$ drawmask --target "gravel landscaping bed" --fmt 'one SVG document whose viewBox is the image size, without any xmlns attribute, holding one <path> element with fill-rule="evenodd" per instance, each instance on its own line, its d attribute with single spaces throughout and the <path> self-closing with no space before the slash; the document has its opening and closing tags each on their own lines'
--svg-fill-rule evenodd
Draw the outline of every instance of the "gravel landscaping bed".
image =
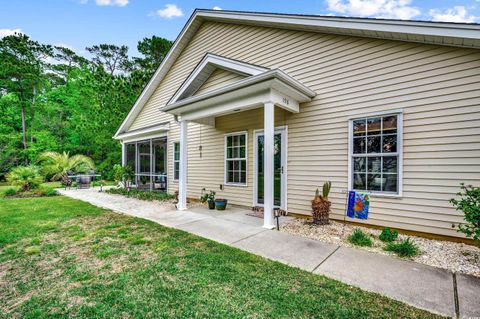
<svg viewBox="0 0 480 319">
<path fill-rule="evenodd" d="M 359 248 L 378 253 L 398 257 L 394 254 L 383 250 L 385 243 L 379 240 L 380 230 L 357 226 L 331 221 L 331 225 L 315 225 L 304 219 L 295 219 L 286 223 L 281 226 L 281 231 L 328 243 L 349 247 Z M 410 237 L 420 249 L 420 254 L 414 257 L 407 259 L 424 264 L 449 270 L 453 272 L 468 274 L 480 277 L 480 249 L 474 246 L 461 243 L 428 239 L 424 238 L 399 234 L 398 240 L 402 240 Z M 360 228 L 366 233 L 371 235 L 374 242 L 373 247 L 360 247 L 353 245 L 347 241 L 347 238 L 355 228 Z"/>
</svg>

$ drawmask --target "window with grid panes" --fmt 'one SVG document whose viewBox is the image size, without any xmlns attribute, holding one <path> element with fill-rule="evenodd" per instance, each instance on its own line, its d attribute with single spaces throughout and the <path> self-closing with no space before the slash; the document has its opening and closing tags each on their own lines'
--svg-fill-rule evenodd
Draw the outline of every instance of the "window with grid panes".
<svg viewBox="0 0 480 319">
<path fill-rule="evenodd" d="M 350 139 L 351 146 L 351 152 L 352 176 L 350 176 L 353 190 L 367 191 L 380 193 L 399 194 L 399 140 L 400 137 L 398 124 L 399 122 L 399 114 L 389 115 L 361 118 L 352 121 L 352 127 Z"/>
<path fill-rule="evenodd" d="M 225 136 L 225 148 L 226 146 L 225 155 L 225 183 L 227 184 L 242 185 L 246 185 L 247 175 L 247 133 L 241 133 L 239 134 L 233 134 Z"/>
</svg>

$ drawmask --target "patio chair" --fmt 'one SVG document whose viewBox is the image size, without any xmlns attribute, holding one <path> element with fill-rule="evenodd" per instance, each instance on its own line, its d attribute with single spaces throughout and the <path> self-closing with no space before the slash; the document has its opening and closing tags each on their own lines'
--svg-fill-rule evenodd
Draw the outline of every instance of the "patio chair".
<svg viewBox="0 0 480 319">
<path fill-rule="evenodd" d="M 91 184 L 92 177 L 88 175 L 78 175 L 76 180 L 77 182 L 77 189 L 86 189 L 90 188 Z"/>
</svg>

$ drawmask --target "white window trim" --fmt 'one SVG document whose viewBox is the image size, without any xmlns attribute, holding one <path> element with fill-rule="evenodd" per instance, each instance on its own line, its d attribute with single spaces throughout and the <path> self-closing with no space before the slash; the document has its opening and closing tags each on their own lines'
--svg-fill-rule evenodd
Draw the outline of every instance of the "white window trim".
<svg viewBox="0 0 480 319">
<path fill-rule="evenodd" d="M 173 147 L 172 154 L 172 164 L 173 162 L 172 169 L 173 169 L 172 174 L 172 181 L 178 183 L 179 179 L 175 179 L 175 162 L 180 162 L 179 160 L 175 160 L 175 145 L 176 143 L 180 144 L 180 141 L 178 140 L 172 142 L 172 149 Z"/>
<path fill-rule="evenodd" d="M 248 154 L 248 131 L 241 131 L 237 132 L 234 132 L 228 133 L 224 135 L 224 185 L 233 186 L 244 187 L 248 187 Z M 246 172 L 246 176 L 245 183 L 237 183 L 227 182 L 227 137 L 232 136 L 237 136 L 239 135 L 244 135 L 245 137 L 245 150 Z"/>
<path fill-rule="evenodd" d="M 353 190 L 353 180 L 352 176 L 353 172 L 352 162 L 353 152 L 353 120 L 360 119 L 379 116 L 397 115 L 397 133 L 398 131 L 397 140 L 398 166 L 398 193 L 393 193 L 373 191 L 368 191 L 372 196 L 376 197 L 380 197 L 401 198 L 403 195 L 403 110 L 392 110 L 382 112 L 370 113 L 362 115 L 359 115 L 349 118 L 348 127 L 348 189 L 349 191 Z"/>
</svg>

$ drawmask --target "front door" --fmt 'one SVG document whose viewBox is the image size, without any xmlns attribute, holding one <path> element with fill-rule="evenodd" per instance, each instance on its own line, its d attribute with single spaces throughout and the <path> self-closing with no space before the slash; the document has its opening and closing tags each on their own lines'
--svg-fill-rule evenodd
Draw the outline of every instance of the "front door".
<svg viewBox="0 0 480 319">
<path fill-rule="evenodd" d="M 286 168 L 285 164 L 286 154 L 286 132 L 285 128 L 275 129 L 274 140 L 274 206 L 285 209 L 286 188 L 285 180 L 286 182 Z M 264 160 L 263 162 L 264 154 L 264 136 L 263 131 L 256 131 L 254 135 L 254 186 L 254 202 L 255 206 L 263 206 L 264 202 Z"/>
</svg>

